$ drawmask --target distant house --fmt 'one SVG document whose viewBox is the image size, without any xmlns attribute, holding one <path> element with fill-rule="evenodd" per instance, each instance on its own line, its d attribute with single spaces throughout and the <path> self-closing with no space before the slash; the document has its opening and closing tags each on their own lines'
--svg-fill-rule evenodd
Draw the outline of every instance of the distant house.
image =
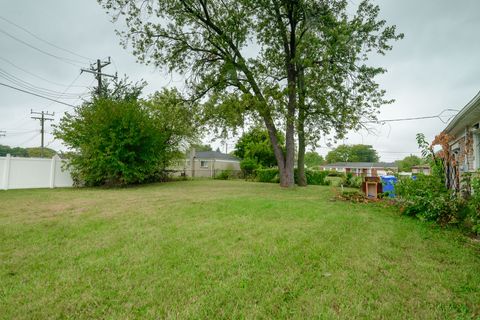
<svg viewBox="0 0 480 320">
<path fill-rule="evenodd" d="M 452 160 L 447 167 L 448 186 L 452 189 L 460 189 L 461 174 L 476 171 L 480 169 L 480 91 L 448 124 L 444 131 L 447 134 L 452 138 L 449 143 Z"/>
<path fill-rule="evenodd" d="M 418 165 L 416 166 L 412 166 L 412 174 L 417 174 L 422 173 L 420 174 L 430 175 L 430 166 L 428 165 Z"/>
<path fill-rule="evenodd" d="M 331 170 L 339 172 L 347 173 L 351 173 L 358 176 L 364 175 L 365 176 L 377 176 L 386 175 L 398 171 L 398 167 L 395 163 L 375 162 L 338 162 L 322 166 L 323 170 Z"/>
<path fill-rule="evenodd" d="M 193 149 L 190 153 L 189 158 L 185 159 L 183 168 L 186 175 L 192 177 L 214 177 L 222 171 L 228 170 L 239 171 L 240 169 L 240 159 L 234 156 L 216 151 L 201 151 L 197 152 Z"/>
</svg>

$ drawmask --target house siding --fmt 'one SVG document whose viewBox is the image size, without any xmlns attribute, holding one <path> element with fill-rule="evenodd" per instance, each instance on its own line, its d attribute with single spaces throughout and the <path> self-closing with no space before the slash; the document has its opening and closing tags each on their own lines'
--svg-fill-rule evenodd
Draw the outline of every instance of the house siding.
<svg viewBox="0 0 480 320">
<path fill-rule="evenodd" d="M 238 171 L 240 170 L 240 162 L 238 161 L 227 160 L 215 159 L 193 159 L 193 168 L 191 164 L 186 163 L 184 169 L 186 176 L 192 176 L 196 177 L 211 178 L 215 177 L 219 172 L 227 170 Z M 201 165 L 203 161 L 204 166 Z"/>
<path fill-rule="evenodd" d="M 451 162 L 445 167 L 447 175 L 447 184 L 449 188 L 459 190 L 461 187 L 462 175 L 468 172 L 476 172 L 480 167 L 480 91 L 471 101 L 467 103 L 453 119 L 449 123 L 443 132 L 451 137 L 450 148 Z"/>
<path fill-rule="evenodd" d="M 452 141 L 450 144 L 450 151 L 453 155 L 449 170 L 450 176 L 447 181 L 447 184 L 450 189 L 459 190 L 462 188 L 463 174 L 475 172 L 479 169 L 480 159 L 478 159 L 478 144 L 480 140 L 479 131 L 474 132 L 472 126 L 464 126 L 462 131 L 463 133 L 453 137 Z M 480 119 L 476 120 L 480 122 Z"/>
<path fill-rule="evenodd" d="M 465 127 L 465 133 L 458 137 L 453 137 L 453 143 L 450 143 L 450 148 L 454 155 L 455 163 L 458 167 L 460 172 L 472 172 L 476 170 L 476 165 L 474 147 L 474 133 L 472 132 L 470 127 Z"/>
<path fill-rule="evenodd" d="M 355 165 L 355 163 L 343 163 L 340 165 L 336 164 L 332 164 L 324 166 L 321 166 L 322 170 L 331 170 L 344 173 L 351 173 L 355 176 L 381 176 L 389 174 L 393 172 L 397 172 L 399 168 L 392 166 L 381 166 L 365 164 L 361 165 Z"/>
</svg>

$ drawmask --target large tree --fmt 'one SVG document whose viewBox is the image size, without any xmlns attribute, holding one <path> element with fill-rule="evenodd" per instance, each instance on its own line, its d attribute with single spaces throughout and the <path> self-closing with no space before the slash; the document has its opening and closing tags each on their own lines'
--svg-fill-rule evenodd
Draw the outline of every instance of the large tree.
<svg viewBox="0 0 480 320">
<path fill-rule="evenodd" d="M 370 145 L 357 144 L 355 145 L 341 145 L 331 151 L 327 154 L 326 159 L 328 163 L 341 162 L 375 162 L 379 161 L 379 157 L 375 149 Z"/>
<path fill-rule="evenodd" d="M 293 172 L 295 149 L 294 137 L 296 125 L 305 125 L 310 114 L 298 106 L 323 96 L 321 91 L 308 95 L 307 89 L 314 86 L 307 81 L 316 81 L 316 77 L 310 77 L 309 70 L 319 66 L 317 73 L 324 73 L 326 69 L 320 61 L 311 61 L 309 54 L 323 45 L 323 28 L 336 36 L 330 36 L 329 41 L 352 42 L 351 50 L 337 50 L 339 57 L 347 61 L 359 61 L 355 57 L 345 56 L 349 52 L 353 54 L 376 43 L 385 46 L 385 42 L 378 40 L 379 35 L 385 35 L 385 39 L 395 37 L 394 29 L 384 27 L 384 22 L 377 23 L 378 7 L 369 5 L 369 1 L 363 1 L 353 19 L 346 14 L 347 0 L 318 1 L 312 0 L 289 1 L 283 0 L 226 0 L 222 1 L 202 0 L 145 0 L 139 1 L 99 0 L 115 17 L 125 16 L 127 30 L 121 33 L 124 45 L 132 45 L 134 54 L 142 61 L 187 75 L 187 84 L 191 91 L 192 99 L 208 99 L 223 107 L 231 105 L 236 111 L 228 114 L 241 114 L 241 120 L 247 115 L 256 121 L 261 120 L 267 130 L 279 169 L 281 186 L 290 186 L 294 184 Z M 317 103 L 316 112 L 324 114 L 316 117 L 314 123 L 326 118 L 341 122 L 340 117 L 336 112 L 324 107 L 324 103 Z M 285 134 L 285 151 L 281 147 L 278 137 L 280 131 Z M 336 23 L 328 23 L 334 15 L 321 14 L 330 11 L 338 13 Z M 247 101 L 245 105 L 223 103 L 236 100 Z M 306 82 L 301 91 L 305 94 L 298 95 L 299 81 Z M 344 76 L 338 85 L 349 81 L 349 76 Z M 372 78 L 363 78 L 359 82 L 368 83 Z M 328 79 L 334 75 L 335 69 L 330 71 Z M 300 134 L 299 141 L 305 144 L 305 140 Z M 331 58 L 330 49 L 324 57 Z M 297 121 L 302 110 L 304 118 Z M 351 89 L 363 90 L 359 85 Z M 350 100 L 336 98 L 344 103 Z M 301 76 L 298 70 L 304 70 Z M 342 114 L 349 113 L 342 109 Z"/>
<path fill-rule="evenodd" d="M 380 88 L 375 78 L 387 70 L 366 62 L 375 53 L 382 55 L 392 48 L 389 42 L 402 38 L 403 34 L 397 34 L 395 26 L 387 26 L 384 20 L 379 19 L 379 8 L 368 1 L 361 1 L 355 14 L 348 14 L 347 1 L 317 1 L 307 2 L 303 14 L 302 30 L 305 41 L 300 43 L 299 57 L 296 61 L 297 72 L 298 116 L 297 123 L 298 145 L 298 185 L 306 185 L 304 170 L 304 156 L 307 145 L 316 146 L 321 137 L 331 135 L 335 139 L 342 138 L 349 130 L 364 127 L 363 122 L 375 120 L 377 110 L 381 105 L 393 102 L 384 98 L 386 92 Z"/>
</svg>

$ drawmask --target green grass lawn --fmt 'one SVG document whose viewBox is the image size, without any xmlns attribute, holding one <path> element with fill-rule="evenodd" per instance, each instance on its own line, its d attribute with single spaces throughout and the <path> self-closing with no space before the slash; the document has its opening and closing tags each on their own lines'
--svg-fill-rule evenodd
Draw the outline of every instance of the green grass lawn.
<svg viewBox="0 0 480 320">
<path fill-rule="evenodd" d="M 474 319 L 480 317 L 480 245 L 452 230 L 439 229 L 401 215 L 381 204 L 356 204 L 334 200 L 332 188 L 314 186 L 285 191 L 276 185 L 237 181 L 203 181 L 170 183 L 123 189 L 73 189 L 0 191 L 0 317 L 6 319 L 35 319 L 62 318 L 83 319 L 216 318 L 421 319 Z"/>
</svg>

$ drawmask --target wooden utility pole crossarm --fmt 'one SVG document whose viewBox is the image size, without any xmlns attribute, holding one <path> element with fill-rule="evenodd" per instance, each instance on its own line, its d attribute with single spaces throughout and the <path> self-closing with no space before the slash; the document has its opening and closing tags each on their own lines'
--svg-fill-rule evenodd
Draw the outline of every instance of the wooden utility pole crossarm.
<svg viewBox="0 0 480 320">
<path fill-rule="evenodd" d="M 41 126 L 41 156 L 43 159 L 44 155 L 44 137 L 45 131 L 44 127 L 45 121 L 52 121 L 55 119 L 46 117 L 47 116 L 54 116 L 54 113 L 50 113 L 45 111 L 37 112 L 33 112 L 35 111 L 31 110 L 31 114 L 39 115 L 41 116 L 32 116 L 31 118 L 33 119 L 40 120 Z"/>
<path fill-rule="evenodd" d="M 85 72 L 94 74 L 96 79 L 97 79 L 97 95 L 100 96 L 102 91 L 102 76 L 106 77 L 110 77 L 115 79 L 117 78 L 117 74 L 113 75 L 102 73 L 102 69 L 112 63 L 110 57 L 108 57 L 108 61 L 102 61 L 98 58 L 96 64 L 91 64 L 90 69 L 86 69 L 82 68 L 80 72 Z"/>
</svg>

